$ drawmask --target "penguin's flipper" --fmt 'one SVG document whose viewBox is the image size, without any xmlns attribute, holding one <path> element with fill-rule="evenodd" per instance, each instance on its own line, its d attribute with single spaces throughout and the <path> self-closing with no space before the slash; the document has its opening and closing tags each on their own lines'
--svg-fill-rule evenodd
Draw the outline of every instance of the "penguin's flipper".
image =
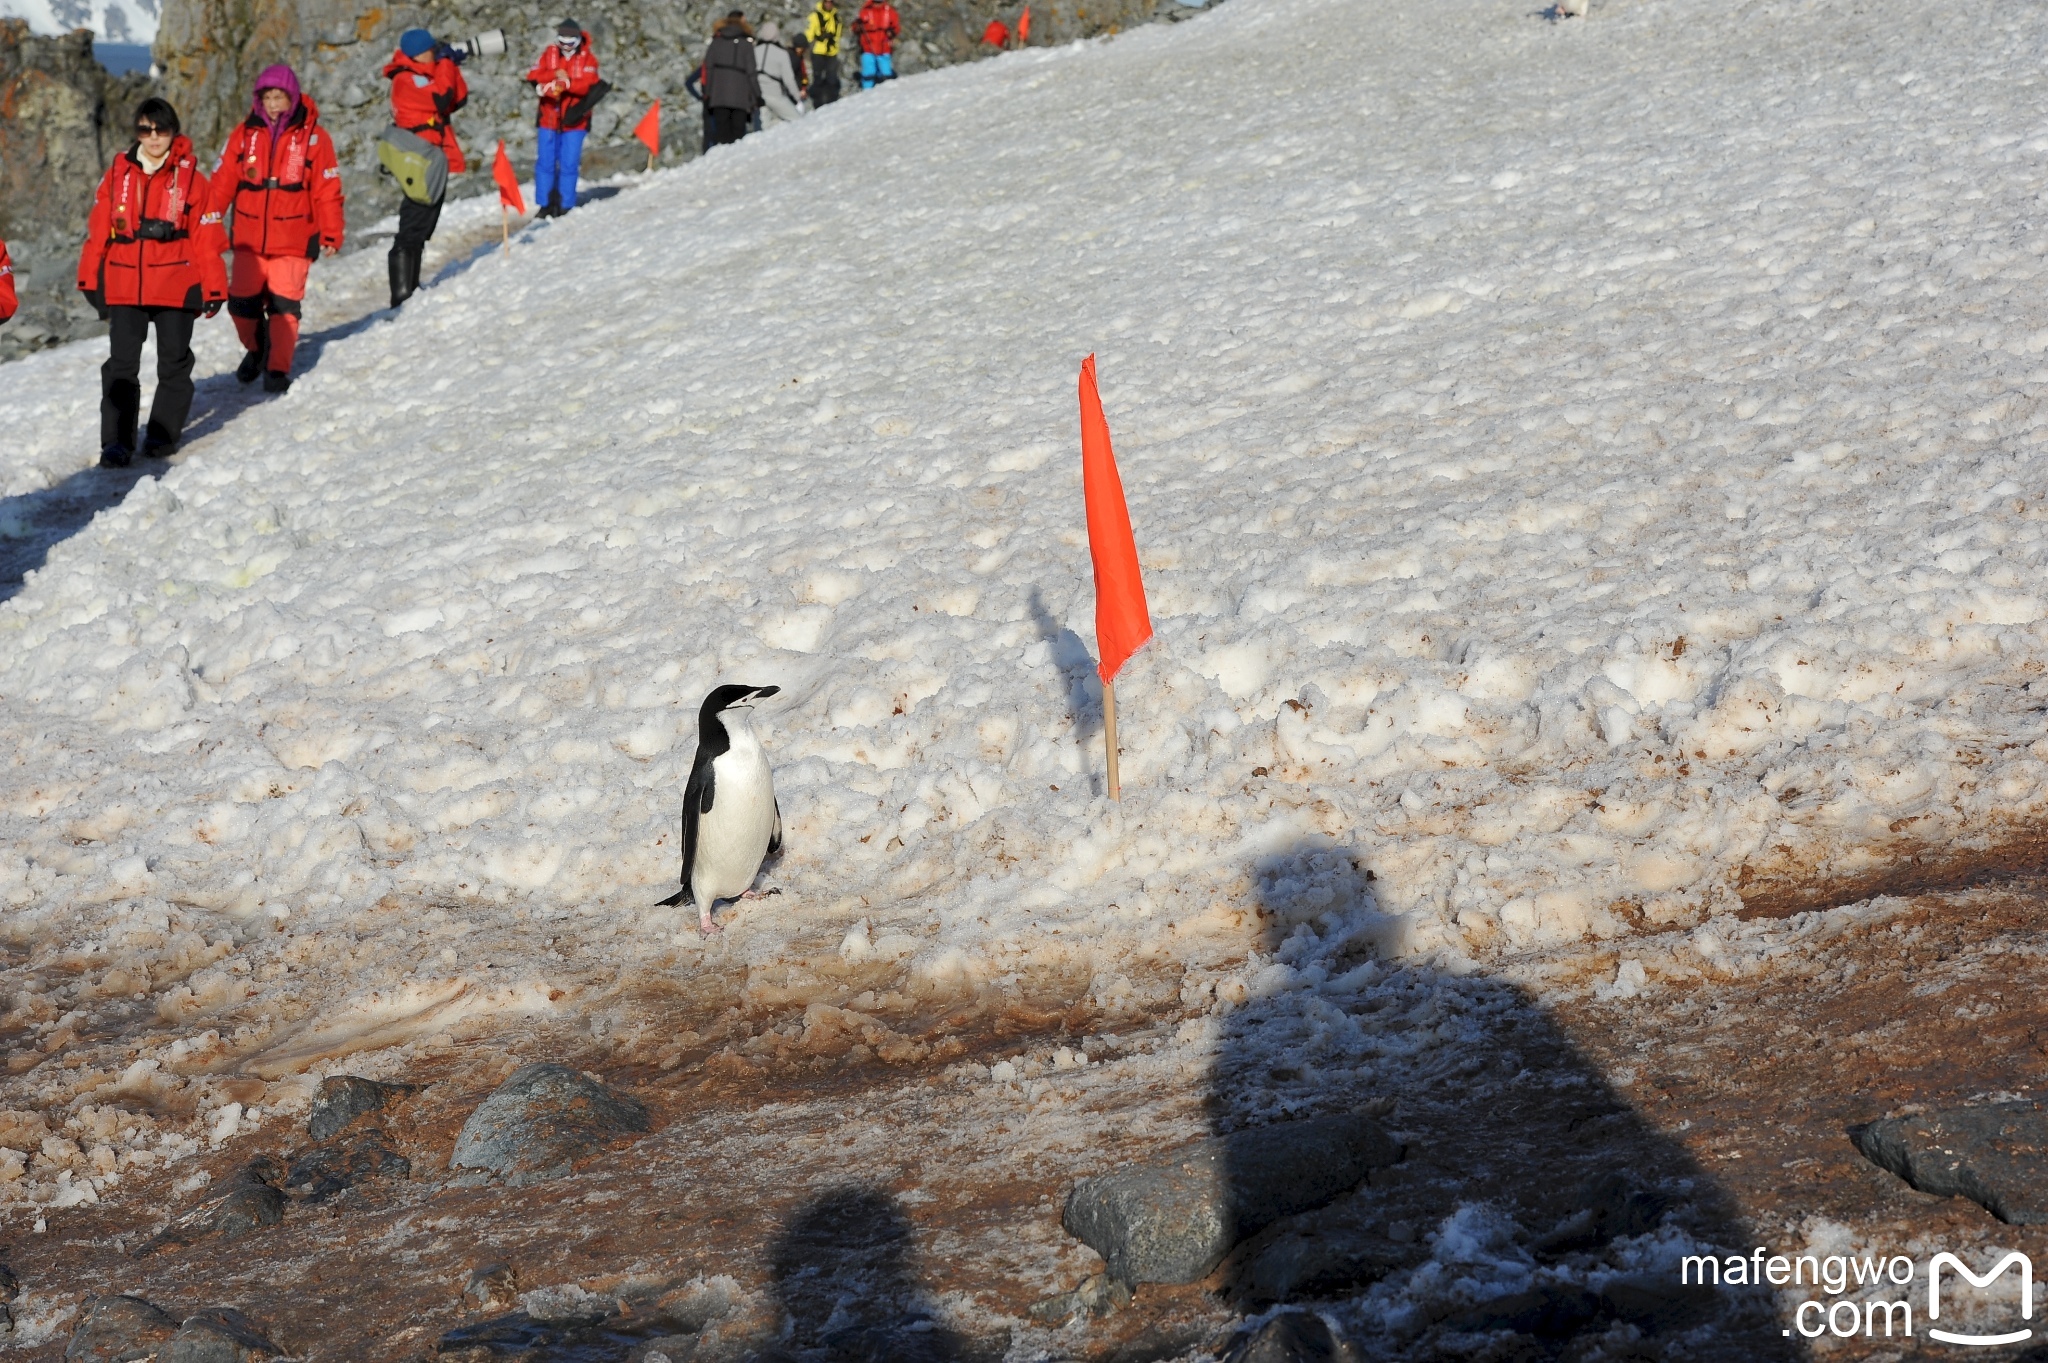
<svg viewBox="0 0 2048 1363">
<path fill-rule="evenodd" d="M 680 904 L 689 892 L 686 885 L 668 898 L 658 902 L 657 907 L 671 907 Z"/>
<path fill-rule="evenodd" d="M 767 855 L 773 856 L 780 851 L 783 839 L 783 833 L 782 820 L 779 809 L 779 800 L 773 801 L 775 816 L 774 824 L 767 848 Z"/>
<path fill-rule="evenodd" d="M 701 745 L 685 788 L 681 824 L 682 861 L 680 878 L 683 888 L 679 895 L 687 899 L 693 874 L 701 815 L 711 808 L 715 783 L 712 762 Z"/>
</svg>

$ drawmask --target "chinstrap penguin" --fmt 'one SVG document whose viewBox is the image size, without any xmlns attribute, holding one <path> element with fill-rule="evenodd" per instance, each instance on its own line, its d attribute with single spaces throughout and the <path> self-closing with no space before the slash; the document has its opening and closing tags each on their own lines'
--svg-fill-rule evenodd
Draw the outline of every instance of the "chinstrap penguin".
<svg viewBox="0 0 2048 1363">
<path fill-rule="evenodd" d="M 723 685 L 713 690 L 700 706 L 698 746 L 685 790 L 682 823 L 681 890 L 660 904 L 694 903 L 700 910 L 700 931 L 707 935 L 721 930 L 711 919 L 715 901 L 757 897 L 751 886 L 764 860 L 782 846 L 782 826 L 768 761 L 745 713 L 754 701 L 777 694 L 778 686 Z"/>
</svg>

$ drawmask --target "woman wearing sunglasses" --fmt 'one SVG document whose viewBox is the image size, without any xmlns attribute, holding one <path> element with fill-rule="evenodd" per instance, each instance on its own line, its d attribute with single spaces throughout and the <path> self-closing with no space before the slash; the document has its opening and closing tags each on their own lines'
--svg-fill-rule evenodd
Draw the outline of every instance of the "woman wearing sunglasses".
<svg viewBox="0 0 2048 1363">
<path fill-rule="evenodd" d="M 141 348 L 152 326 L 156 331 L 157 384 L 140 451 L 148 457 L 168 458 L 176 449 L 193 399 L 191 334 L 198 316 L 217 314 L 227 299 L 227 279 L 222 257 L 227 248 L 219 213 L 209 209 L 211 188 L 169 102 L 153 97 L 139 104 L 132 124 L 136 142 L 115 158 L 99 186 L 79 264 L 78 287 L 110 323 L 110 359 L 102 366 L 101 465 L 124 468 L 134 460 L 139 412 Z"/>
</svg>

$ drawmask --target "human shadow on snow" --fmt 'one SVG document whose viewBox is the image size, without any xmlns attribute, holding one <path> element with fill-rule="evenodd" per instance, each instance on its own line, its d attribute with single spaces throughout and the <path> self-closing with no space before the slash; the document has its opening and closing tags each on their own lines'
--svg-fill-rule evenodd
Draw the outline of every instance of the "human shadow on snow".
<svg viewBox="0 0 2048 1363">
<path fill-rule="evenodd" d="M 1380 913 L 1360 852 L 1332 841 L 1310 839 L 1255 863 L 1261 947 L 1244 981 L 1223 984 L 1210 1008 L 1218 1029 L 1207 1103 L 1212 1130 L 1225 1138 L 1224 1185 L 1243 1239 L 1214 1273 L 1215 1289 L 1248 1315 L 1295 1304 L 1312 1314 L 1265 1322 L 1297 1351 L 1264 1352 L 1246 1335 L 1237 1347 L 1252 1357 L 1321 1357 L 1333 1323 L 1360 1359 L 1803 1358 L 1761 1294 L 1682 1285 L 1679 1255 L 1747 1251 L 1758 1242 L 1729 1197 L 1683 1147 L 1646 1122 L 1526 989 L 1479 973 L 1449 972 L 1405 953 L 1404 920 Z M 1379 1144 L 1363 1182 L 1303 1211 L 1301 1169 L 1313 1143 L 1257 1128 L 1327 1115 L 1354 1141 L 1368 1120 L 1399 1145 Z"/>
<path fill-rule="evenodd" d="M 159 478 L 169 466 L 162 461 L 140 460 L 128 469 L 89 467 L 73 473 L 53 487 L 0 499 L 0 602 L 9 599 L 21 591 L 26 575 L 43 567 L 52 548 L 85 528 L 100 511 L 119 504 L 140 481 Z"/>
</svg>

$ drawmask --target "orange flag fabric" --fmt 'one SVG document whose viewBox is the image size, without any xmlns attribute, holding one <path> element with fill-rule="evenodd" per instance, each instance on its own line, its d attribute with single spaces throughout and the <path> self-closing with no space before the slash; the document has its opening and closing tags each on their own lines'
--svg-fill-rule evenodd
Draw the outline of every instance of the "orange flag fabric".
<svg viewBox="0 0 2048 1363">
<path fill-rule="evenodd" d="M 660 119 L 661 105 L 658 99 L 653 102 L 650 109 L 634 129 L 633 136 L 648 148 L 651 156 L 658 156 L 660 148 Z"/>
<path fill-rule="evenodd" d="M 518 179 L 507 156 L 504 143 L 501 139 L 497 145 L 492 175 L 499 192 L 502 204 L 523 215 L 527 211 Z"/>
<path fill-rule="evenodd" d="M 1030 10 L 1028 5 L 1023 8 L 1016 26 L 1016 34 L 1017 42 L 1020 47 L 1027 43 L 1031 23 Z"/>
<path fill-rule="evenodd" d="M 1095 357 L 1091 353 L 1081 366 L 1079 382 L 1081 440 L 1087 525 L 1096 586 L 1096 628 L 1099 676 L 1110 683 L 1130 657 L 1153 636 L 1129 513 L 1097 387 Z"/>
</svg>

